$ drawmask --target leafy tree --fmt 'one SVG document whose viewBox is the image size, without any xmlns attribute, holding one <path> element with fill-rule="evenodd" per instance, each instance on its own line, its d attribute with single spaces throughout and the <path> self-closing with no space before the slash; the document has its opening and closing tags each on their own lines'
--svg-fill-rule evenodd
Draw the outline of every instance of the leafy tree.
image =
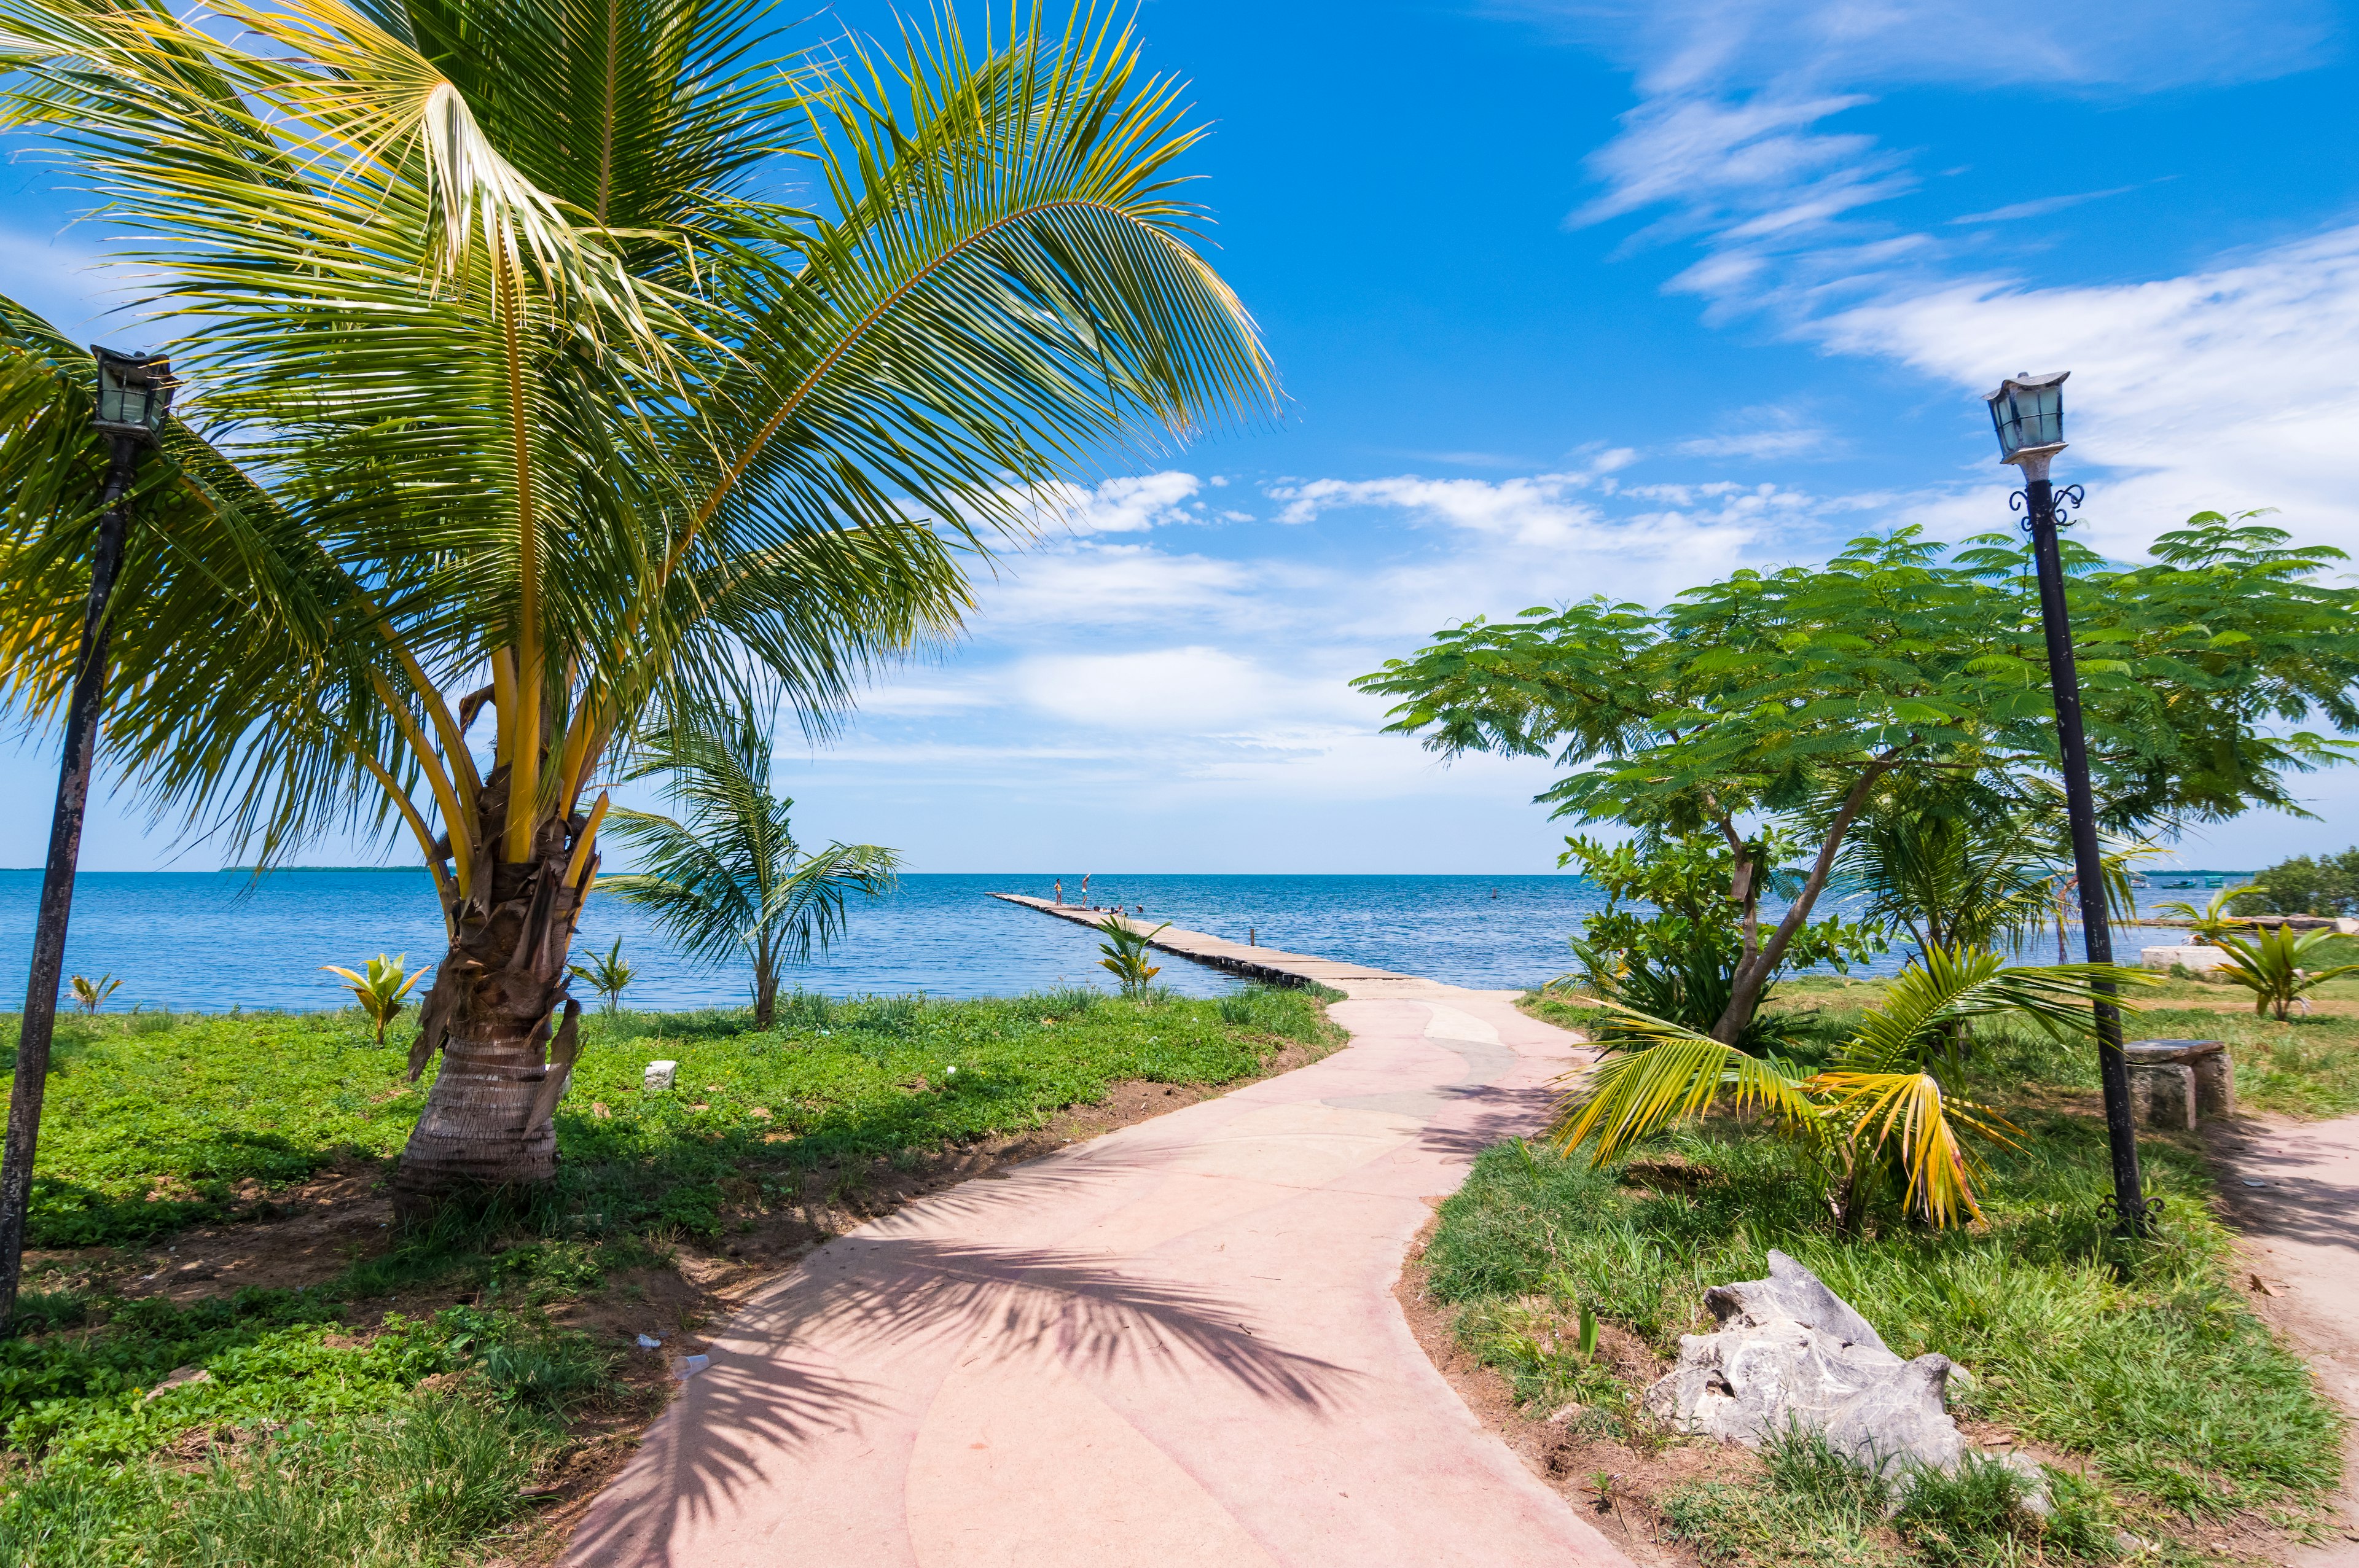
<svg viewBox="0 0 2359 1568">
<path fill-rule="evenodd" d="M 1354 684 L 1399 699 L 1391 727 L 1447 755 L 1474 750 L 1552 757 L 1570 773 L 1539 797 L 1564 816 L 1670 834 L 1714 832 L 1730 847 L 1730 896 L 1739 898 L 1764 869 L 1746 825 L 1766 816 L 1806 825 L 1814 845 L 1785 915 L 1766 935 L 1748 914 L 1729 1003 L 1710 1033 L 1724 1044 L 1735 1039 L 1832 876 L 1848 832 L 1889 777 L 2033 776 L 2054 768 L 2054 719 L 2027 545 L 2002 535 L 1947 551 L 1909 528 L 1856 540 L 1824 567 L 1737 571 L 1657 610 L 1600 599 L 1444 629 L 1427 648 Z M 2070 550 L 2072 609 L 2093 769 L 2110 825 L 2121 828 L 2231 815 L 2256 803 L 2298 811 L 2281 774 L 2343 759 L 2351 742 L 2288 728 L 2316 713 L 2342 732 L 2358 729 L 2359 592 L 2311 580 L 2339 551 L 2288 548 L 2283 532 L 2207 513 L 2156 542 L 2153 565 L 2114 570 L 2082 548 Z"/>
<path fill-rule="evenodd" d="M 806 856 L 790 832 L 791 800 L 770 793 L 771 741 L 764 727 L 751 722 L 690 721 L 657 733 L 633 776 L 669 773 L 675 796 L 689 809 L 686 824 L 661 815 L 618 808 L 610 815 L 614 836 L 638 852 L 643 871 L 602 878 L 597 884 L 647 910 L 665 935 L 690 957 L 718 963 L 743 957 L 752 965 L 756 1024 L 765 1031 L 773 1025 L 783 967 L 825 951 L 845 928 L 847 898 L 856 893 L 874 898 L 889 890 L 899 863 L 895 852 L 876 846 L 834 844 Z"/>
<path fill-rule="evenodd" d="M 394 1184 L 408 1208 L 467 1182 L 538 1182 L 554 1172 L 544 1050 L 582 896 L 596 867 L 597 783 L 647 711 L 751 712 L 777 696 L 821 728 L 869 667 L 954 628 L 968 601 L 962 561 L 998 537 L 1023 535 L 1039 486 L 1123 441 L 1271 402 L 1269 369 L 1252 321 L 1195 248 L 1176 162 L 1195 142 L 1170 79 L 1141 77 L 1136 39 L 1089 14 L 1060 32 L 1035 11 L 979 50 L 947 18 L 893 60 L 855 47 L 839 61 L 756 57 L 777 16 L 757 0 L 657 0 L 598 9 L 537 0 L 309 0 L 190 10 L 109 0 L 0 0 L 0 67 L 12 74 L 11 123 L 40 132 L 122 233 L 132 310 L 158 325 L 184 389 L 133 503 L 138 522 L 119 584 L 106 742 L 147 800 L 271 864 L 318 832 L 357 827 L 413 835 L 432 868 L 451 945 L 422 1006 L 417 1068 L 447 1053 Z M 88 355 L 30 312 L 0 301 L 0 624 L 9 629 L 0 704 L 25 721 L 54 713 L 71 677 L 104 443 L 90 429 Z M 817 211 L 769 194 L 788 157 Z"/>
<path fill-rule="evenodd" d="M 2238 913 L 2342 916 L 2359 914 L 2359 846 L 2335 855 L 2293 856 L 2257 873 L 2250 885 L 2223 892 Z"/>
</svg>

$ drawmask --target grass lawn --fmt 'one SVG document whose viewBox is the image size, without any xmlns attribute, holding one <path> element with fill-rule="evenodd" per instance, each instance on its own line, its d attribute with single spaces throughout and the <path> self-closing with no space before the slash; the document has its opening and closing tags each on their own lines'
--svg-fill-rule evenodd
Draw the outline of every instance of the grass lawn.
<svg viewBox="0 0 2359 1568">
<path fill-rule="evenodd" d="M 1987 1226 L 1935 1233 L 1889 1217 L 1864 1241 L 1842 1243 L 1788 1148 L 1755 1127 L 1720 1119 L 1671 1134 L 1628 1162 L 1601 1170 L 1517 1141 L 1486 1152 L 1464 1189 L 1444 1205 L 1426 1260 L 1431 1294 L 1454 1307 L 1460 1343 L 1506 1377 L 1527 1411 L 1582 1406 L 1572 1423 L 1605 1464 L 1676 1441 L 1629 1403 L 1639 1386 L 1676 1357 L 1678 1336 L 1705 1326 L 1700 1298 L 1708 1284 L 1764 1276 L 1768 1248 L 1795 1255 L 1859 1308 L 1903 1357 L 1940 1350 L 1974 1375 L 1951 1388 L 1951 1407 L 1985 1442 L 2003 1433 L 2028 1444 L 2059 1469 L 2059 1516 L 2043 1528 L 1999 1498 L 1936 1499 L 1892 1521 L 1848 1467 L 1786 1450 L 1742 1477 L 1684 1481 L 1648 1499 L 1665 1530 L 1713 1563 L 2013 1562 L 2110 1559 L 2124 1528 L 2178 1561 L 2237 1555 L 2221 1541 L 2259 1541 L 2301 1523 L 2340 1479 L 2340 1424 L 2298 1357 L 2278 1345 L 2243 1302 L 2229 1267 L 2230 1236 L 2210 1213 L 2206 1163 L 2193 1139 L 2148 1136 L 2141 1145 L 2148 1191 L 2168 1203 L 2159 1240 L 2132 1250 L 2112 1241 L 2097 1209 L 2111 1184 L 2092 1066 L 2029 1030 L 1982 1027 L 1974 1095 L 2001 1108 L 2027 1134 L 2022 1152 L 1996 1151 L 1984 1193 Z M 2337 1077 L 2295 1067 L 2293 1050 L 2339 1063 L 2345 1047 L 2307 1044 L 2347 1025 L 2321 1020 L 2292 1025 L 2290 1047 L 2275 1023 L 2183 1009 L 2142 1018 L 2138 1034 L 2202 1033 L 2235 1041 L 2241 1063 L 2269 1061 L 2284 1075 L 2256 1098 L 2281 1107 L 2337 1105 Z M 1821 1010 L 1813 1033 L 1832 1039 L 1867 987 L 1822 986 L 1801 1001 Z M 1585 1364 L 1573 1347 L 1582 1303 L 1602 1318 L 1624 1353 Z M 1557 1002 L 1535 1008 L 1575 1025 L 1588 1015 Z"/>
<path fill-rule="evenodd" d="M 742 1012 L 590 1016 L 578 1075 L 558 1115 L 560 1179 L 527 1206 L 451 1219 L 421 1235 L 380 1231 L 305 1286 L 142 1296 L 128 1276 L 173 1242 L 212 1254 L 267 1229 L 297 1184 L 339 1170 L 359 1189 L 399 1149 L 424 1096 L 405 1079 L 408 1029 L 378 1048 L 356 1014 L 102 1017 L 61 1022 L 37 1174 L 32 1261 L 15 1336 L 0 1345 L 0 1563 L 429 1566 L 456 1561 L 535 1509 L 534 1483 L 561 1470 L 585 1430 L 633 1424 L 661 1403 L 659 1374 L 628 1379 L 616 1343 L 578 1326 L 603 1295 L 631 1293 L 680 1248 L 717 1250 L 821 1185 L 832 1195 L 987 1140 L 1044 1128 L 1125 1084 L 1215 1086 L 1258 1075 L 1283 1054 L 1320 1053 L 1342 1038 L 1309 993 L 1255 989 L 1215 1000 L 1117 1000 L 1086 989 L 986 1000 L 793 998 L 774 1032 L 756 1033 Z M 658 1057 L 680 1062 L 677 1090 L 645 1093 L 642 1068 Z M 427 1310 L 386 1311 L 393 1290 L 429 1302 Z"/>
</svg>

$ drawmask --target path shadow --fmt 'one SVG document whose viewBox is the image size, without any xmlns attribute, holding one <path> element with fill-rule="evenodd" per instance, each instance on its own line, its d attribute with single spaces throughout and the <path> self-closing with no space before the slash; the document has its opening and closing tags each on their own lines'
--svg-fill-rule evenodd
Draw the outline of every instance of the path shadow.
<svg viewBox="0 0 2359 1568">
<path fill-rule="evenodd" d="M 2205 1140 L 2223 1168 L 2217 1191 L 2229 1219 L 2243 1233 L 2322 1247 L 2359 1249 L 2359 1187 L 2351 1179 L 2348 1152 L 2317 1149 L 2306 1135 L 2314 1130 L 2274 1130 L 2259 1124 L 2205 1123 Z M 2268 1183 L 2260 1188 L 2244 1184 L 2247 1176 Z"/>
<path fill-rule="evenodd" d="M 733 1500 L 763 1483 L 764 1470 L 832 1436 L 891 1451 L 919 1413 L 895 1404 L 899 1389 L 838 1369 L 910 1360 L 910 1386 L 932 1389 L 945 1358 L 1052 1359 L 1061 1369 L 1101 1377 L 1128 1369 L 1222 1379 L 1265 1400 L 1331 1413 L 1361 1373 L 1271 1343 L 1277 1328 L 1221 1294 L 1184 1281 L 1141 1277 L 1102 1255 L 1059 1249 L 996 1248 L 925 1238 L 853 1235 L 823 1247 L 786 1283 L 743 1312 L 664 1422 L 647 1437 L 646 1456 L 585 1519 L 567 1562 L 582 1566 L 672 1563 L 674 1541 L 687 1526 L 722 1515 Z"/>
</svg>

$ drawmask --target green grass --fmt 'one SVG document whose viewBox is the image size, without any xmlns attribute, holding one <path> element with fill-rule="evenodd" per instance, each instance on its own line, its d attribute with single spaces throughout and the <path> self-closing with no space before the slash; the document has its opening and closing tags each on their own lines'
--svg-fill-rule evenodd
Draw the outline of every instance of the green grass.
<svg viewBox="0 0 2359 1568">
<path fill-rule="evenodd" d="M 1769 1247 L 1793 1254 L 1853 1303 L 1904 1357 L 1939 1350 L 1972 1370 L 1975 1381 L 1952 1390 L 1953 1409 L 2005 1422 L 2031 1441 L 2087 1460 L 2114 1509 L 2186 1519 L 2308 1508 L 2332 1488 L 2340 1476 L 2339 1422 L 2313 1390 L 2306 1365 L 2271 1337 L 2236 1295 L 2227 1273 L 2228 1235 L 2209 1215 L 2203 1162 L 2190 1148 L 2156 1139 L 2143 1144 L 2148 1188 L 2169 1203 L 2159 1240 L 2131 1252 L 2112 1241 L 2096 1207 L 2110 1187 L 2102 1126 L 2085 1117 L 2017 1108 L 2027 1149 L 1998 1156 L 1985 1195 L 1988 1227 L 1936 1232 L 1887 1221 L 1873 1238 L 1847 1244 L 1832 1237 L 1824 1207 L 1783 1146 L 1759 1133 L 1720 1121 L 1675 1132 L 1639 1158 L 1677 1157 L 1709 1173 L 1700 1183 L 1571 1160 L 1516 1141 L 1484 1152 L 1462 1191 L 1444 1205 L 1428 1260 L 1433 1293 L 1458 1307 L 1458 1334 L 1535 1409 L 1579 1399 L 1612 1428 L 1638 1424 L 1622 1402 L 1633 1390 L 1603 1390 L 1556 1329 L 1582 1302 L 1670 1357 L 1680 1334 L 1695 1328 L 1705 1286 L 1763 1275 Z M 1684 1501 L 1695 1530 L 1739 1561 L 1744 1540 L 1769 1552 L 1790 1499 L 1777 1487 L 1756 1496 L 1715 1495 Z M 1830 1515 L 1819 1520 L 1828 1562 L 1853 1549 Z M 1937 1551 L 1903 1542 L 1900 1561 L 1944 1562 Z"/>
<path fill-rule="evenodd" d="M 1257 1074 L 1280 1049 L 1339 1039 L 1312 994 L 1256 989 L 1213 1000 L 1120 1001 L 1083 989 L 1002 1000 L 787 998 L 776 1030 L 757 1033 L 741 1012 L 591 1016 L 577 1078 L 558 1116 L 560 1178 L 522 1204 L 446 1214 L 313 1289 L 254 1291 L 191 1305 L 30 1290 L 0 1351 L 0 1562 L 9 1568 L 341 1564 L 425 1568 L 457 1561 L 530 1508 L 518 1490 L 563 1443 L 566 1417 L 627 1399 L 608 1350 L 552 1321 L 550 1308 L 602 1289 L 610 1272 L 656 1260 L 672 1235 L 714 1232 L 816 1170 L 886 1156 L 910 1160 L 962 1142 L 1043 1126 L 1061 1108 L 1097 1101 L 1116 1079 L 1220 1084 Z M 194 1223 L 269 1212 L 266 1193 L 342 1161 L 395 1154 L 423 1101 L 406 1077 L 407 1028 L 379 1049 L 356 1014 L 100 1017 L 61 1024 L 37 1169 L 36 1246 L 134 1245 Z M 357 1304 L 406 1285 L 455 1280 L 480 1303 L 417 1317 L 375 1314 Z M 675 1091 L 645 1093 L 643 1066 L 659 1057 L 681 1063 Z M 186 1368 L 207 1375 L 155 1392 Z"/>
<path fill-rule="evenodd" d="M 1257 989 L 1213 1000 L 1164 997 L 1138 1006 L 1081 989 L 1041 996 L 953 1001 L 906 997 L 839 1001 L 809 994 L 786 999 L 775 1031 L 756 1033 L 745 1012 L 586 1014 L 582 1056 L 556 1119 L 564 1176 L 549 1198 L 579 1233 L 621 1234 L 659 1224 L 711 1234 L 726 1202 L 722 1184 L 754 1169 L 777 1175 L 880 1155 L 900 1155 L 1042 1125 L 1060 1107 L 1095 1102 L 1114 1079 L 1220 1084 L 1255 1074 L 1275 1048 L 1326 1038 L 1318 1000 L 1303 992 Z M 405 1081 L 410 1017 L 378 1048 L 357 1012 L 204 1017 L 147 1014 L 61 1020 L 37 1167 L 30 1243 L 44 1248 L 131 1244 L 234 1212 L 240 1194 L 294 1184 L 345 1158 L 395 1155 L 423 1105 L 424 1087 Z M 679 1060 L 678 1089 L 651 1096 L 640 1087 L 647 1063 Z M 13 1055 L 15 1021 L 0 1022 L 0 1046 Z"/>
</svg>

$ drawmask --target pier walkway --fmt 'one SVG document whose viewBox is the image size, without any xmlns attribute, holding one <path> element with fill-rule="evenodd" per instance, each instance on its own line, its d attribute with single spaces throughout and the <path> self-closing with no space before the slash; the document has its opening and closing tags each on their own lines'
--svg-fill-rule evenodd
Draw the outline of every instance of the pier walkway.
<svg viewBox="0 0 2359 1568">
<path fill-rule="evenodd" d="M 1542 1124 L 1559 1076 L 1581 1060 L 1577 1037 L 1518 1013 L 1512 997 L 1168 930 L 1158 946 L 1265 979 L 1330 986 L 1349 996 L 1331 1009 L 1352 1040 L 1321 1061 L 924 1199 L 825 1245 L 748 1303 L 583 1522 L 568 1561 L 583 1568 L 1281 1568 L 1627 1567 L 1626 1560 L 1475 1419 L 1416 1343 L 1392 1295 L 1407 1248 L 1482 1148 Z"/>
</svg>

